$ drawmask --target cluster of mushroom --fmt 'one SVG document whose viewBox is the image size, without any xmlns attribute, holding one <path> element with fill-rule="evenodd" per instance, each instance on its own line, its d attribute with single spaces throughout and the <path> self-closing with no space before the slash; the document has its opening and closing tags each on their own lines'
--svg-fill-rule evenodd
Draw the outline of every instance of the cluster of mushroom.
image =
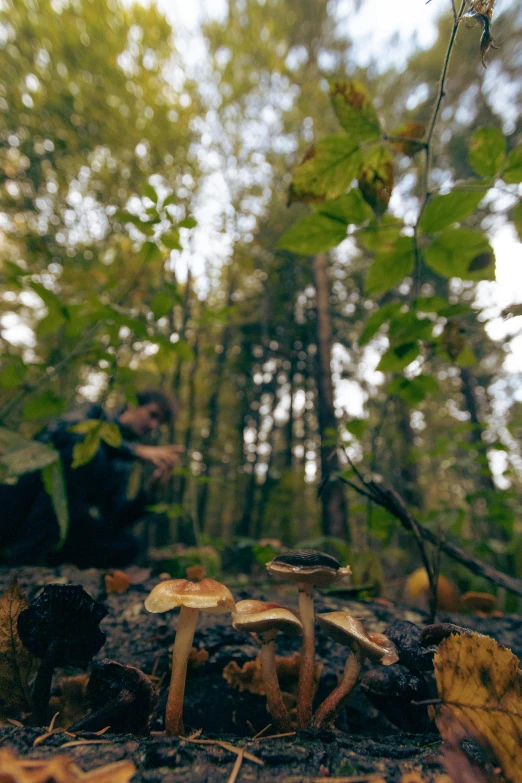
<svg viewBox="0 0 522 783">
<path fill-rule="evenodd" d="M 297 724 L 299 728 L 328 726 L 333 722 L 356 683 L 365 658 L 387 665 L 397 662 L 398 656 L 393 644 L 385 635 L 366 632 L 359 620 L 342 611 L 319 615 L 317 619 L 324 631 L 350 650 L 341 682 L 312 715 L 315 660 L 315 621 L 313 591 L 316 586 L 326 586 L 351 574 L 349 566 L 343 568 L 335 558 L 314 550 L 293 550 L 278 556 L 266 565 L 271 575 L 297 583 L 299 594 L 299 615 L 278 604 L 252 600 L 239 601 L 236 605 L 229 589 L 214 580 L 205 578 L 195 582 L 184 579 L 168 580 L 156 585 L 144 603 L 149 612 L 163 612 L 179 606 L 181 609 L 173 651 L 171 680 L 166 711 L 165 728 L 168 735 L 184 735 L 182 715 L 187 664 L 200 611 L 211 613 L 232 613 L 233 627 L 252 634 L 261 644 L 260 660 L 268 707 L 275 727 L 282 732 L 294 729 L 280 690 L 276 668 L 275 641 L 278 631 L 302 635 L 302 643 L 297 700 Z"/>
</svg>

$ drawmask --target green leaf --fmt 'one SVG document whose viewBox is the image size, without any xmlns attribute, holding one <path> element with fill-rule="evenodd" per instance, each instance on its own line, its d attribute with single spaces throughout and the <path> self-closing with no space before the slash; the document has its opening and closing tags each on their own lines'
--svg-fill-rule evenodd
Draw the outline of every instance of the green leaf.
<svg viewBox="0 0 522 783">
<path fill-rule="evenodd" d="M 414 340 L 426 340 L 431 338 L 433 329 L 433 324 L 431 320 L 426 318 L 418 318 L 414 312 L 409 311 L 404 313 L 399 313 L 393 316 L 390 322 L 390 326 L 388 335 L 391 347 L 397 347 L 406 343 L 410 343 Z"/>
<path fill-rule="evenodd" d="M 322 214 L 313 214 L 307 216 L 288 230 L 278 242 L 278 247 L 297 253 L 308 255 L 325 251 L 338 245 L 346 238 L 347 224 Z"/>
<path fill-rule="evenodd" d="M 178 228 L 182 228 L 191 229 L 195 228 L 197 226 L 197 222 L 193 217 L 189 216 L 188 216 L 181 220 L 178 224 Z"/>
<path fill-rule="evenodd" d="M 413 272 L 414 266 L 414 258 L 412 237 L 399 237 L 395 242 L 390 250 L 376 255 L 368 273 L 365 287 L 368 294 L 382 293 L 392 288 L 402 281 L 405 277 Z"/>
<path fill-rule="evenodd" d="M 141 259 L 143 263 L 154 263 L 162 259 L 162 253 L 160 249 L 157 244 L 148 241 L 144 243 L 140 249 L 139 254 Z"/>
<path fill-rule="evenodd" d="M 402 306 L 401 303 L 393 302 L 382 306 L 370 315 L 367 321 L 363 332 L 358 342 L 360 347 L 362 347 L 370 341 L 378 331 L 382 325 L 397 313 L 399 313 Z"/>
<path fill-rule="evenodd" d="M 426 262 L 435 272 L 445 277 L 458 277 L 465 280 L 495 280 L 495 260 L 493 250 L 487 239 L 481 232 L 466 228 L 447 228 L 424 250 Z"/>
<path fill-rule="evenodd" d="M 520 184 L 522 181 L 522 145 L 519 145 L 509 153 L 503 173 L 502 177 L 507 184 Z"/>
<path fill-rule="evenodd" d="M 420 297 L 412 302 L 412 309 L 419 312 L 428 313 L 435 313 L 442 317 L 449 318 L 464 314 L 468 315 L 474 312 L 470 306 L 462 303 L 454 304 L 449 303 L 448 300 L 442 297 Z"/>
<path fill-rule="evenodd" d="M 376 369 L 382 372 L 400 372 L 407 366 L 417 358 L 419 354 L 419 350 L 417 342 L 410 342 L 397 347 L 388 349 L 382 357 Z"/>
<path fill-rule="evenodd" d="M 101 422 L 98 422 L 98 428 L 88 433 L 83 440 L 75 444 L 73 450 L 73 457 L 72 468 L 78 468 L 90 462 L 96 454 L 100 446 L 100 428 Z"/>
<path fill-rule="evenodd" d="M 65 406 L 63 400 L 59 398 L 51 391 L 46 391 L 39 394 L 34 395 L 29 398 L 25 404 L 23 410 L 23 418 L 26 420 L 35 420 L 54 415 L 58 415 L 63 411 Z"/>
<path fill-rule="evenodd" d="M 78 434 L 87 434 L 92 433 L 100 428 L 101 423 L 99 419 L 86 419 L 68 427 L 69 431 Z"/>
<path fill-rule="evenodd" d="M 419 224 L 420 230 L 426 234 L 433 234 L 456 222 L 461 222 L 475 211 L 485 194 L 480 191 L 466 191 L 455 190 L 448 194 L 435 197 L 429 201 L 422 214 Z"/>
<path fill-rule="evenodd" d="M 399 237 L 404 224 L 395 217 L 385 214 L 379 222 L 375 217 L 370 222 L 367 228 L 360 232 L 359 237 L 362 245 L 369 250 L 374 252 L 386 250 L 391 250 L 395 242 Z"/>
<path fill-rule="evenodd" d="M 176 229 L 162 235 L 161 238 L 162 243 L 170 250 L 182 250 L 182 246 L 180 240 L 179 231 Z"/>
<path fill-rule="evenodd" d="M 172 294 L 166 291 L 161 291 L 154 296 L 151 302 L 150 307 L 155 318 L 158 319 L 166 315 L 173 310 L 173 298 Z"/>
<path fill-rule="evenodd" d="M 174 193 L 170 193 L 165 199 L 162 206 L 165 207 L 173 205 L 177 203 L 177 195 Z"/>
<path fill-rule="evenodd" d="M 105 443 L 114 448 L 118 448 L 121 446 L 122 440 L 121 430 L 117 424 L 113 422 L 103 422 L 100 427 L 99 436 Z"/>
<path fill-rule="evenodd" d="M 142 192 L 144 196 L 151 200 L 155 205 L 158 200 L 158 195 L 153 186 L 149 183 L 145 183 L 142 188 Z"/>
<path fill-rule="evenodd" d="M 336 198 L 345 192 L 357 175 L 362 161 L 362 157 L 359 147 L 344 134 L 338 134 L 325 138 L 309 151 L 304 161 L 295 171 L 291 188 L 289 201 L 321 201 Z"/>
<path fill-rule="evenodd" d="M 359 225 L 373 217 L 373 212 L 363 199 L 359 189 L 352 189 L 350 192 L 341 196 L 336 199 L 324 202 L 315 208 L 318 213 L 332 219 L 337 220 L 346 225 L 352 224 Z"/>
<path fill-rule="evenodd" d="M 345 427 L 350 433 L 360 440 L 363 436 L 368 427 L 368 420 L 366 419 L 352 418 L 350 421 L 346 422 Z"/>
<path fill-rule="evenodd" d="M 19 435 L 4 428 L 0 428 L 0 461 L 7 469 L 6 479 L 15 478 L 29 472 L 41 469 L 56 462 L 59 458 L 58 452 L 46 444 L 35 441 L 28 440 Z"/>
<path fill-rule="evenodd" d="M 56 462 L 44 468 L 41 472 L 43 484 L 46 491 L 51 498 L 59 527 L 59 540 L 56 548 L 60 550 L 63 546 L 67 537 L 69 528 L 69 514 L 66 485 L 61 460 L 58 459 Z"/>
<path fill-rule="evenodd" d="M 421 402 L 429 395 L 436 395 L 439 390 L 438 384 L 432 376 L 420 375 L 411 380 L 399 377 L 394 379 L 389 385 L 387 389 L 388 394 L 395 394 L 412 406 L 418 405 Z"/>
<path fill-rule="evenodd" d="M 362 83 L 356 80 L 331 80 L 330 85 L 330 95 L 333 107 L 340 123 L 351 139 L 358 142 L 374 140 L 380 138 L 380 123 L 368 91 Z"/>
<path fill-rule="evenodd" d="M 522 200 L 516 206 L 513 212 L 513 221 L 520 241 L 522 242 Z"/>
<path fill-rule="evenodd" d="M 506 141 L 504 136 L 500 130 L 496 128 L 481 128 L 476 131 L 471 138 L 469 156 L 470 163 L 475 172 L 480 176 L 491 178 L 498 174 L 501 170 L 505 158 L 506 146 Z"/>
<path fill-rule="evenodd" d="M 20 385 L 23 381 L 27 372 L 27 367 L 21 360 L 16 357 L 11 357 L 8 364 L 5 365 L 0 372 L 0 387 L 7 390 L 11 390 Z"/>
<path fill-rule="evenodd" d="M 35 330 L 38 337 L 46 337 L 51 335 L 55 335 L 59 328 L 63 326 L 67 321 L 62 312 L 55 310 L 49 310 L 48 314 L 38 322 Z"/>
<path fill-rule="evenodd" d="M 378 145 L 365 155 L 363 164 L 358 174 L 358 185 L 364 199 L 371 207 L 377 217 L 381 217 L 386 212 L 393 190 L 394 184 L 393 157 L 391 151 L 383 145 Z"/>
<path fill-rule="evenodd" d="M 121 223 L 130 223 L 140 230 L 143 234 L 149 235 L 153 233 L 154 227 L 158 221 L 157 220 L 145 221 L 136 215 L 125 211 L 122 211 L 115 213 L 114 218 Z"/>
</svg>

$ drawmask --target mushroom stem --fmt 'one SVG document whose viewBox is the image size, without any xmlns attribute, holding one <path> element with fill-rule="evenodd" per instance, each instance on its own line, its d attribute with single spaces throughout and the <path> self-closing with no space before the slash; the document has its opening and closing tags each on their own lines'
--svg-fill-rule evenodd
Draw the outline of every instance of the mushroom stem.
<svg viewBox="0 0 522 783">
<path fill-rule="evenodd" d="M 263 641 L 260 652 L 260 660 L 267 701 L 267 707 L 270 714 L 274 721 L 275 727 L 278 731 L 285 732 L 294 730 L 292 724 L 289 718 L 288 712 L 283 700 L 277 675 L 275 652 L 275 633 L 270 637 Z"/>
<path fill-rule="evenodd" d="M 55 656 L 56 646 L 55 642 L 51 642 L 43 659 L 38 670 L 33 689 L 33 706 L 32 717 L 35 725 L 42 726 L 47 725 L 48 717 L 48 712 L 52 681 L 55 665 Z"/>
<path fill-rule="evenodd" d="M 297 698 L 297 721 L 299 728 L 306 728 L 311 722 L 315 667 L 315 644 L 313 586 L 301 583 L 299 587 L 299 613 L 303 629 L 300 667 Z"/>
<path fill-rule="evenodd" d="M 173 651 L 171 679 L 166 710 L 165 727 L 168 736 L 180 736 L 184 735 L 184 729 L 182 716 L 187 665 L 199 614 L 199 609 L 190 608 L 185 606 L 181 606 L 179 619 Z"/>
<path fill-rule="evenodd" d="M 313 717 L 312 726 L 316 728 L 332 724 L 357 682 L 364 660 L 365 654 L 361 647 L 357 644 L 355 644 L 347 659 L 342 679 L 338 686 L 332 692 L 321 704 L 316 711 Z"/>
</svg>

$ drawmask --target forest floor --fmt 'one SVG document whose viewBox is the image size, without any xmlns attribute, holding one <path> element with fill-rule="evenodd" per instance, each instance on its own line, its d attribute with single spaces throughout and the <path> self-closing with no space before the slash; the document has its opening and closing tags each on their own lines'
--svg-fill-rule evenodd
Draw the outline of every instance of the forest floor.
<svg viewBox="0 0 522 783">
<path fill-rule="evenodd" d="M 381 779 L 381 783 L 399 783 L 407 772 L 417 772 L 426 783 L 432 783 L 444 772 L 440 755 L 440 739 L 434 727 L 422 733 L 400 730 L 369 702 L 358 686 L 338 721 L 336 730 L 300 731 L 290 736 L 274 737 L 271 728 L 257 739 L 253 737 L 270 723 L 262 695 L 232 686 L 223 676 L 224 667 L 234 661 L 239 667 L 257 657 L 256 645 L 233 629 L 228 615 L 200 615 L 194 642 L 195 649 L 204 651 L 205 663 L 189 667 L 184 714 L 187 739 L 167 738 L 162 732 L 169 658 L 178 613 L 150 614 L 143 608 L 144 599 L 158 580 L 145 569 L 134 569 L 130 572 L 133 582 L 123 594 L 106 594 L 103 572 L 93 569 L 81 571 L 68 566 L 54 569 L 16 568 L 20 586 L 30 601 L 43 585 L 54 582 L 81 584 L 92 597 L 105 602 L 110 612 L 100 625 L 108 638 L 96 659 L 107 658 L 137 667 L 158 680 L 160 691 L 158 710 L 148 736 L 106 733 L 100 737 L 85 733 L 77 735 L 78 744 L 60 748 L 75 739 L 61 730 L 43 738 L 46 729 L 27 726 L 4 725 L 0 730 L 0 748 L 31 759 L 47 759 L 59 753 L 67 753 L 84 772 L 126 758 L 137 766 L 133 783 L 194 783 L 235 780 L 231 775 L 239 752 L 243 749 L 237 781 L 304 783 L 320 781 Z M 340 595 L 317 595 L 317 612 L 345 609 L 363 620 L 367 630 L 382 632 L 393 619 L 406 619 L 424 626 L 428 620 L 422 612 L 399 605 L 385 606 L 377 602 L 345 600 Z M 440 613 L 437 620 L 454 622 L 490 636 L 522 658 L 522 616 L 488 618 Z M 344 650 L 318 631 L 316 650 L 322 673 L 316 697 L 317 704 L 334 687 L 346 661 Z M 296 606 L 296 593 L 286 586 L 235 587 L 230 579 L 235 599 L 258 598 Z M 70 710 L 69 722 L 82 714 L 82 705 L 59 702 L 65 678 L 80 673 L 74 669 L 56 671 L 54 682 L 54 705 L 64 713 Z M 278 655 L 291 656 L 299 650 L 299 639 L 278 635 Z M 6 589 L 15 571 L 0 568 L 0 591 Z M 290 660 L 284 690 L 295 691 Z M 189 735 L 201 729 L 202 733 L 192 740 Z"/>
</svg>

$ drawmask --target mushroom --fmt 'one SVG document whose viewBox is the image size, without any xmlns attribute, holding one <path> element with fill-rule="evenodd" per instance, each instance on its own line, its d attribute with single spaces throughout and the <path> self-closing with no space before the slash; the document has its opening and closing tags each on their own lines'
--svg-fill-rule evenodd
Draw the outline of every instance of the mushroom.
<svg viewBox="0 0 522 783">
<path fill-rule="evenodd" d="M 23 645 L 34 655 L 42 659 L 34 685 L 33 694 L 33 719 L 36 725 L 47 725 L 48 709 L 54 667 L 67 665 L 86 666 L 105 642 L 105 634 L 99 630 L 99 623 L 108 613 L 107 607 L 90 597 L 80 585 L 51 584 L 44 587 L 42 591 L 18 617 L 18 632 Z"/>
<path fill-rule="evenodd" d="M 349 566 L 342 568 L 335 558 L 327 554 L 313 550 L 292 550 L 278 556 L 265 565 L 271 575 L 298 583 L 299 595 L 299 612 L 302 624 L 302 648 L 297 700 L 297 721 L 300 728 L 308 726 L 311 721 L 315 663 L 314 614 L 313 586 L 326 586 L 347 576 L 352 572 Z"/>
<path fill-rule="evenodd" d="M 261 641 L 260 661 L 267 702 L 267 708 L 274 721 L 277 730 L 284 732 L 294 730 L 281 694 L 276 668 L 275 639 L 278 631 L 294 634 L 302 634 L 302 623 L 290 610 L 275 603 L 269 603 L 253 600 L 244 600 L 236 603 L 236 611 L 233 615 L 233 625 L 235 629 L 257 634 Z"/>
<path fill-rule="evenodd" d="M 90 713 L 74 723 L 69 730 L 74 732 L 79 731 L 97 731 L 109 725 L 113 732 L 142 734 L 147 732 L 151 715 L 156 705 L 157 691 L 149 677 L 140 670 L 130 665 L 126 666 L 105 658 L 93 666 L 86 690 L 86 699 L 91 709 Z"/>
<path fill-rule="evenodd" d="M 166 710 L 165 727 L 167 735 L 174 736 L 184 735 L 182 715 L 187 665 L 200 609 L 208 613 L 219 614 L 234 611 L 235 605 L 233 597 L 227 587 L 214 580 L 206 578 L 198 582 L 192 582 L 185 579 L 179 579 L 164 581 L 155 586 L 145 601 L 145 608 L 152 613 L 164 612 L 177 607 L 181 607 L 173 651 L 171 679 Z"/>
<path fill-rule="evenodd" d="M 366 632 L 361 622 L 344 611 L 339 611 L 318 615 L 318 620 L 324 631 L 336 641 L 350 648 L 341 682 L 322 703 L 313 716 L 312 725 L 318 728 L 332 723 L 353 689 L 358 679 L 365 657 L 387 666 L 397 662 L 398 656 L 393 643 L 383 634 Z"/>
</svg>

